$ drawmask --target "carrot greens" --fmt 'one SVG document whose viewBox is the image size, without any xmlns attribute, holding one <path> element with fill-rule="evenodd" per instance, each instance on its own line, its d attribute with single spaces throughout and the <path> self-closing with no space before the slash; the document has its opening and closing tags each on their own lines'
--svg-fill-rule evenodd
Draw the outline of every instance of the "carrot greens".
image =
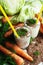
<svg viewBox="0 0 43 65">
<path fill-rule="evenodd" d="M 6 39 L 4 37 L 5 32 L 7 32 L 9 27 L 8 23 L 4 23 L 4 25 L 1 20 L 0 23 L 0 44 L 3 45 L 3 44 Z M 9 56 L 4 55 L 1 51 L 0 53 L 0 64 L 3 65 L 16 65 L 16 63 L 12 60 L 13 59 Z"/>
<path fill-rule="evenodd" d="M 9 56 L 5 55 L 1 52 L 0 53 L 0 64 L 3 65 L 17 65 L 13 59 Z"/>
</svg>

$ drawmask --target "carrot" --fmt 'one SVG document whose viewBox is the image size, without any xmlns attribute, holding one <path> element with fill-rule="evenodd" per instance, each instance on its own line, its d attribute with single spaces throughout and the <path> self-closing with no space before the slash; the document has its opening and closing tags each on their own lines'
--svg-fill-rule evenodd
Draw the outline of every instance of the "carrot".
<svg viewBox="0 0 43 65">
<path fill-rule="evenodd" d="M 6 22 L 6 18 L 4 16 L 2 19 L 3 24 L 4 23 Z M 9 19 L 12 17 L 8 16 Z"/>
<path fill-rule="evenodd" d="M 40 27 L 40 32 L 43 33 L 43 24 L 41 24 Z"/>
<path fill-rule="evenodd" d="M 14 24 L 13 27 L 15 27 L 15 28 L 24 26 L 24 23 L 16 23 L 18 24 Z M 11 29 L 10 26 L 9 29 Z"/>
<path fill-rule="evenodd" d="M 9 36 L 13 33 L 11 29 L 12 28 L 9 28 L 9 32 L 8 30 L 4 35 L 4 37 L 8 37 Z M 17 23 L 19 24 L 13 25 L 15 28 L 20 27 L 21 27 L 25 24 L 21 23 Z"/>
<path fill-rule="evenodd" d="M 24 26 L 24 23 L 19 23 L 15 25 L 15 28 Z"/>
<path fill-rule="evenodd" d="M 28 60 L 33 61 L 33 58 L 29 55 L 16 45 L 11 44 L 10 42 L 6 42 L 5 45 L 8 47 L 13 49 L 13 51 L 14 49 L 16 53 L 24 58 Z"/>
<path fill-rule="evenodd" d="M 11 52 L 2 46 L 0 44 L 0 50 L 7 55 L 11 56 L 15 61 L 16 61 L 17 65 L 24 65 L 24 60 L 20 57 L 14 53 Z"/>
<path fill-rule="evenodd" d="M 12 34 L 12 30 L 7 31 L 4 35 L 4 37 L 7 37 L 11 35 Z"/>
</svg>

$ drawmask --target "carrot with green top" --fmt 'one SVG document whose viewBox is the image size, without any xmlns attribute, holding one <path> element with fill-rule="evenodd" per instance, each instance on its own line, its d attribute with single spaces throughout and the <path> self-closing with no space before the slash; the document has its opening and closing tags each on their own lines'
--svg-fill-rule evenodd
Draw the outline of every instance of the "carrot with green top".
<svg viewBox="0 0 43 65">
<path fill-rule="evenodd" d="M 12 28 L 9 28 L 9 32 L 8 30 L 4 35 L 4 37 L 8 37 L 9 36 L 13 33 L 11 29 Z M 25 24 L 21 23 L 17 23 L 19 24 L 13 25 L 15 28 L 20 27 L 21 27 Z"/>
<path fill-rule="evenodd" d="M 28 60 L 33 61 L 33 58 L 29 55 L 16 45 L 9 43 L 11 42 L 6 42 L 5 45 L 10 48 L 11 48 L 19 55 Z"/>
<path fill-rule="evenodd" d="M 13 53 L 2 46 L 0 44 L 0 51 L 4 53 L 5 54 L 10 56 L 16 61 L 17 65 L 24 65 L 24 60 L 19 56 L 14 53 Z"/>
</svg>

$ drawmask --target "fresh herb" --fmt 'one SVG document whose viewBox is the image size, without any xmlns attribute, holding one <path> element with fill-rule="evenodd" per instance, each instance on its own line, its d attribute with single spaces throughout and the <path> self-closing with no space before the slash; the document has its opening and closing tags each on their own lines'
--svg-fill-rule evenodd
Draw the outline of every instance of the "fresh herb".
<svg viewBox="0 0 43 65">
<path fill-rule="evenodd" d="M 40 52 L 39 51 L 35 51 L 33 54 L 36 56 L 40 55 Z"/>
<path fill-rule="evenodd" d="M 6 22 L 3 27 L 3 31 L 4 33 L 8 31 L 9 26 L 10 25 Z"/>
<path fill-rule="evenodd" d="M 36 20 L 34 19 L 28 19 L 26 22 L 27 25 L 32 25 L 36 23 Z"/>
<path fill-rule="evenodd" d="M 22 28 L 21 29 L 17 29 L 17 32 L 19 36 L 25 36 L 27 32 L 27 30 Z"/>
<path fill-rule="evenodd" d="M 9 27 L 8 23 L 4 23 L 3 25 L 0 21 L 2 27 L 0 33 L 0 44 L 5 40 L 4 36 L 5 32 L 7 32 Z"/>
<path fill-rule="evenodd" d="M 9 56 L 5 55 L 1 52 L 0 53 L 0 64 L 3 65 L 16 65 L 15 61 Z M 2 21 L 0 21 L 0 30 L 1 28 L 0 35 L 0 44 L 3 45 L 5 44 L 3 44 L 6 39 L 4 36 L 4 34 L 8 31 L 9 25 L 7 22 L 3 24 L 2 25 Z"/>
<path fill-rule="evenodd" d="M 17 65 L 15 61 L 9 56 L 5 55 L 1 52 L 0 53 L 0 64 L 3 65 Z"/>
</svg>

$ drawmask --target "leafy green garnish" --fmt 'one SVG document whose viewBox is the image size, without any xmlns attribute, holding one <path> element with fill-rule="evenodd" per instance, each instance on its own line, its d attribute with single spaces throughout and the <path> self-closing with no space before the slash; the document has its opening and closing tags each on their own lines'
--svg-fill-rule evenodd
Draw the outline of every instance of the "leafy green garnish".
<svg viewBox="0 0 43 65">
<path fill-rule="evenodd" d="M 17 32 L 19 36 L 25 36 L 27 32 L 27 30 L 22 28 L 21 29 L 17 29 Z"/>
<path fill-rule="evenodd" d="M 5 55 L 1 52 L 0 53 L 0 65 L 17 65 L 13 59 L 9 56 Z M 0 26 L 1 24 L 0 29 L 1 29 L 0 32 L 0 44 L 3 45 L 4 45 L 4 41 L 6 41 L 6 37 L 5 39 L 4 34 L 8 31 L 9 25 L 7 22 L 3 24 L 1 20 L 0 22 Z"/>
<path fill-rule="evenodd" d="M 33 54 L 36 56 L 40 55 L 40 52 L 39 51 L 35 51 Z"/>
<path fill-rule="evenodd" d="M 7 22 L 3 25 L 3 31 L 4 33 L 8 31 L 9 25 Z"/>
<path fill-rule="evenodd" d="M 32 25 L 36 23 L 36 20 L 34 19 L 28 19 L 26 22 L 27 25 Z"/>
<path fill-rule="evenodd" d="M 15 61 L 9 56 L 5 55 L 1 52 L 0 53 L 0 64 L 3 65 L 17 65 Z"/>
<path fill-rule="evenodd" d="M 4 35 L 6 31 L 7 33 L 9 26 L 9 24 L 7 23 L 3 23 L 5 24 L 1 24 L 2 26 L 0 33 L 0 44 L 5 40 Z M 0 23 L 1 23 L 1 22 L 0 21 Z"/>
</svg>

